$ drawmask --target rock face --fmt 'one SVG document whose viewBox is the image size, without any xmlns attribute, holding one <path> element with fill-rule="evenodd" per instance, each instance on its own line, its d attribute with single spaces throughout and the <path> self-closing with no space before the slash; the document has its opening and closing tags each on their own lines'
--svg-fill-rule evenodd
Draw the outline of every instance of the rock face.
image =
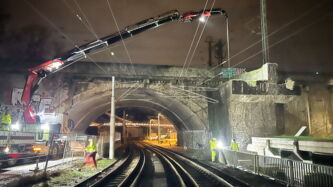
<svg viewBox="0 0 333 187">
<path fill-rule="evenodd" d="M 271 136 L 283 134 L 285 129 L 285 106 L 294 100 L 300 94 L 299 90 L 287 90 L 283 84 L 277 84 L 277 72 L 276 74 L 277 64 L 265 64 L 262 68 L 242 74 L 233 80 L 229 80 L 221 84 L 220 88 L 220 92 L 222 99 L 222 108 L 221 112 L 224 118 L 221 129 L 225 129 L 221 132 L 223 137 L 227 145 L 233 137 L 234 137 L 244 150 L 249 142 L 250 143 L 252 136 Z"/>
</svg>

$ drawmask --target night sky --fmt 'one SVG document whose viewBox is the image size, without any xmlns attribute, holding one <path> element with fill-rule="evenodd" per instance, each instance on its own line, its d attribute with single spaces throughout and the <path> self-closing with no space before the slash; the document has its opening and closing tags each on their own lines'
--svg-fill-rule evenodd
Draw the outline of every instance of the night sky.
<svg viewBox="0 0 333 187">
<path fill-rule="evenodd" d="M 44 61 L 58 56 L 74 47 L 96 39 L 113 33 L 117 31 L 106 0 L 2 0 L 0 6 L 0 59 L 2 64 L 11 64 L 18 68 L 38 65 Z M 268 26 L 269 33 L 273 33 L 270 38 L 271 52 L 271 62 L 278 63 L 280 71 L 295 72 L 332 72 L 333 26 L 333 0 L 267 0 Z M 157 64 L 182 66 L 184 62 L 198 22 L 188 23 L 175 22 L 147 32 L 129 39 L 125 42 L 133 63 L 146 64 Z M 260 67 L 262 63 L 260 51 L 262 44 L 253 45 L 260 39 L 260 23 L 259 0 L 246 1 L 242 0 L 217 0 L 214 5 L 215 8 L 221 8 L 229 12 L 231 57 L 252 45 L 253 47 L 232 58 L 231 63 L 232 67 L 244 67 L 248 70 Z M 123 0 L 119 1 L 109 0 L 112 9 L 120 28 L 174 9 L 184 12 L 203 9 L 206 1 L 202 0 Z M 190 66 L 197 67 L 206 67 L 208 63 L 208 50 L 207 37 L 211 37 L 215 43 L 219 42 L 225 45 L 226 39 L 225 19 L 221 16 L 210 18 Z M 96 62 L 114 62 L 129 63 L 129 59 L 121 43 L 117 43 L 105 51 L 92 56 Z M 213 0 L 208 0 L 207 8 L 212 7 Z M 213 64 L 217 64 L 218 60 L 213 53 Z M 110 55 L 111 50 L 116 56 Z"/>
</svg>

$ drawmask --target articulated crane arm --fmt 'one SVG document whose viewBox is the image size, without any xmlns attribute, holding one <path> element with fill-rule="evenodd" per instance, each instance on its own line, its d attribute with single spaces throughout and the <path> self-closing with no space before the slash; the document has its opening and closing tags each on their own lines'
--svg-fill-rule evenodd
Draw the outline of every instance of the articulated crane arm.
<svg viewBox="0 0 333 187">
<path fill-rule="evenodd" d="M 30 74 L 28 75 L 21 100 L 25 110 L 24 113 L 25 123 L 37 123 L 36 115 L 33 109 L 30 105 L 31 97 L 38 87 L 42 80 L 50 74 L 55 72 L 60 69 L 80 59 L 86 58 L 88 54 L 101 49 L 106 48 L 110 45 L 117 42 L 131 37 L 151 29 L 153 29 L 171 22 L 173 21 L 190 22 L 197 19 L 201 17 L 209 17 L 213 15 L 223 15 L 227 18 L 227 15 L 225 11 L 221 9 L 213 9 L 209 10 L 203 10 L 196 12 L 191 12 L 185 13 L 181 15 L 177 10 L 171 11 L 153 18 L 150 18 L 129 26 L 125 27 L 123 30 L 84 45 L 75 48 L 70 51 L 65 55 L 61 57 L 53 59 L 33 68 L 28 69 Z"/>
</svg>

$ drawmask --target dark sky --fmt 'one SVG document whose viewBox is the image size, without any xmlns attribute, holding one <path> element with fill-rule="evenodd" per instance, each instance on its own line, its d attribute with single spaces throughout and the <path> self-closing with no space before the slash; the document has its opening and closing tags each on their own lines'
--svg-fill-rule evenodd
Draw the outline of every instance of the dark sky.
<svg viewBox="0 0 333 187">
<path fill-rule="evenodd" d="M 10 62 L 23 66 L 37 65 L 74 47 L 96 39 L 93 33 L 86 28 L 83 24 L 89 24 L 99 38 L 117 31 L 106 0 L 0 0 L 0 59 L 2 63 Z M 278 63 L 281 71 L 296 72 L 333 72 L 332 60 L 333 54 L 333 0 L 267 0 L 267 7 L 269 23 L 268 27 L 269 33 L 273 33 L 270 38 L 271 52 L 271 62 Z M 184 62 L 198 22 L 188 23 L 179 23 L 175 22 L 126 40 L 126 45 L 134 63 L 147 64 L 158 64 L 182 66 Z M 231 59 L 231 65 L 237 67 L 244 67 L 248 69 L 258 68 L 262 63 L 260 51 L 261 44 L 254 45 L 260 38 L 260 23 L 259 0 L 216 0 L 214 7 L 225 9 L 229 14 L 231 55 L 240 54 Z M 111 6 L 120 28 L 174 9 L 184 12 L 203 9 L 206 0 L 110 0 Z M 225 23 L 223 17 L 214 17 L 209 20 L 193 59 L 191 65 L 198 67 L 208 66 L 208 45 L 205 41 L 208 37 L 212 37 L 214 41 L 226 42 Z M 129 63 L 128 58 L 121 43 L 117 43 L 105 51 L 92 56 L 95 61 Z M 209 0 L 207 9 L 211 7 L 213 0 Z M 252 45 L 246 52 L 238 53 Z M 114 52 L 116 56 L 110 56 L 110 51 Z M 213 57 L 213 63 L 217 64 L 217 59 Z"/>
</svg>

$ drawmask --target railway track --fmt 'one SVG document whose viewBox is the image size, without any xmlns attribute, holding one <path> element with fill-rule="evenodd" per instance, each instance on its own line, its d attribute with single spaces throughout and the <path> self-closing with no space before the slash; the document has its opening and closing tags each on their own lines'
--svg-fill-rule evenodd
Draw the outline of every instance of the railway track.
<svg viewBox="0 0 333 187">
<path fill-rule="evenodd" d="M 151 150 L 158 154 L 161 160 L 167 160 L 173 165 L 169 167 L 174 167 L 178 176 L 179 180 L 176 184 L 183 186 L 243 186 L 250 186 L 245 182 L 232 177 L 225 174 L 221 173 L 221 171 L 215 169 L 191 159 L 184 156 L 178 153 L 156 146 L 148 144 L 144 144 L 146 148 Z M 169 178 L 173 181 L 175 179 Z M 170 183 L 169 185 L 175 185 Z"/>
<path fill-rule="evenodd" d="M 157 146 L 151 145 L 152 146 L 163 151 L 171 154 L 175 156 L 180 158 L 181 160 L 185 160 L 185 162 L 187 162 L 191 165 L 192 163 L 197 166 L 195 167 L 201 168 L 205 168 L 208 173 L 212 173 L 223 179 L 227 181 L 234 186 L 252 186 L 245 181 L 239 179 L 225 172 L 218 168 L 201 161 L 188 157 L 178 152 L 173 151 L 168 149 Z"/>
<path fill-rule="evenodd" d="M 155 186 L 147 183 L 150 180 L 154 180 L 154 175 L 148 172 L 149 169 L 147 165 L 148 160 L 152 155 L 156 156 L 163 167 L 166 184 L 168 186 L 225 186 L 229 187 L 232 186 L 250 186 L 244 182 L 220 172 L 219 170 L 203 164 L 172 151 L 148 144 L 141 143 L 130 145 L 128 148 L 125 155 L 107 168 L 77 185 L 75 186 L 94 186 L 92 187 L 101 186 Z M 156 184 L 163 186 L 160 182 Z"/>
<path fill-rule="evenodd" d="M 89 186 L 93 187 L 104 186 L 134 186 L 137 184 L 142 172 L 145 165 L 145 156 L 143 150 L 136 146 L 130 145 L 127 150 L 123 157 L 115 162 L 110 166 L 106 168 L 100 172 L 96 174 L 76 185 L 78 187 L 82 187 Z"/>
</svg>

